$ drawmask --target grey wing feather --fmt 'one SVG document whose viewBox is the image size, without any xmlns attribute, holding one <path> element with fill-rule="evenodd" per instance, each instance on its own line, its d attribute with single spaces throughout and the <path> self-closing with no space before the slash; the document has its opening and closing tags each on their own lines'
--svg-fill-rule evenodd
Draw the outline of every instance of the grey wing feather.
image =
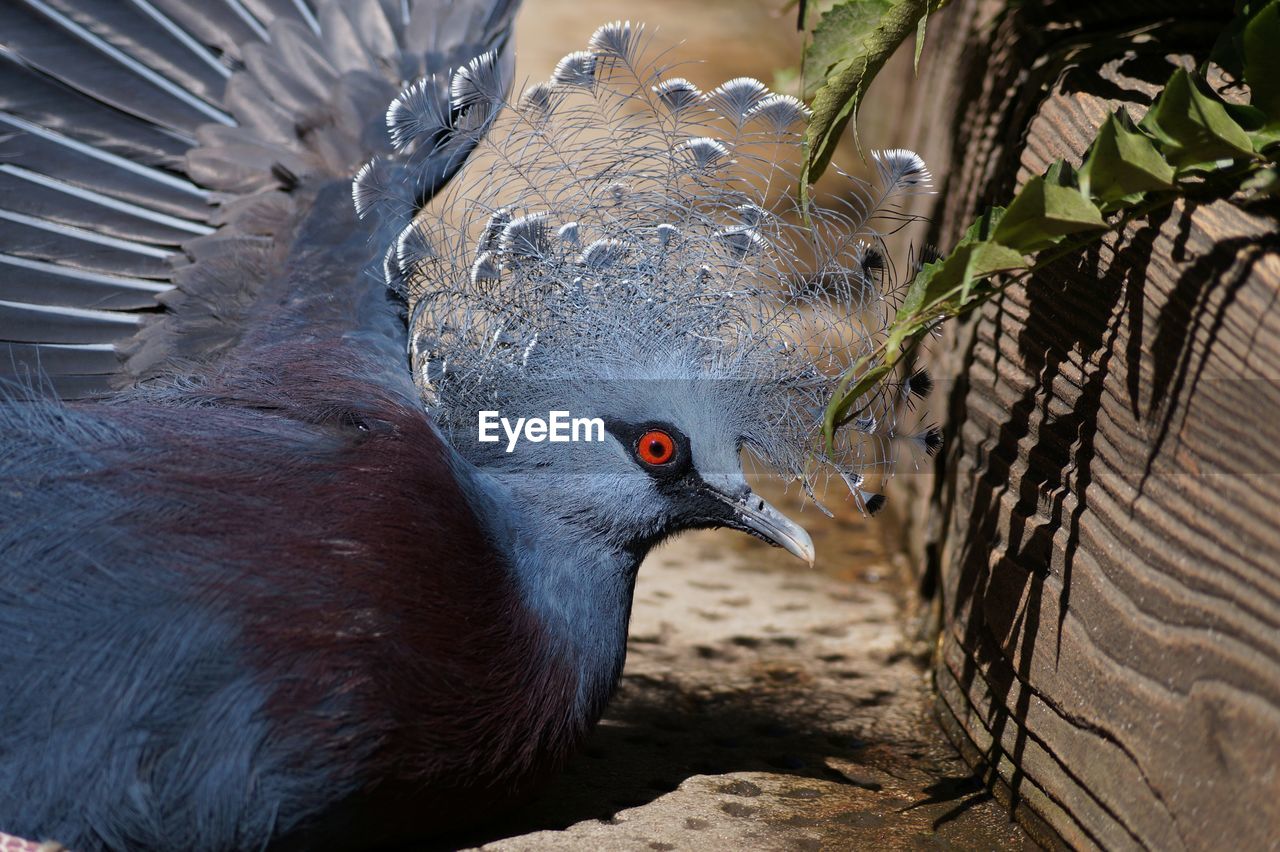
<svg viewBox="0 0 1280 852">
<path fill-rule="evenodd" d="M 403 340 L 403 318 L 365 291 L 383 286 L 367 269 L 379 231 L 404 225 L 356 220 L 352 210 L 315 210 L 336 203 L 332 186 L 345 184 L 369 157 L 393 153 L 384 124 L 385 107 L 407 79 L 441 73 L 447 100 L 448 72 L 487 50 L 506 48 L 516 0 L 346 0 L 7 0 L 0 7 L 0 379 L 36 375 L 63 398 L 107 395 L 142 380 L 226 364 L 229 353 L 268 339 L 263 329 L 343 340 Z M 419 204 L 457 169 L 466 153 L 457 146 L 438 157 L 425 156 L 412 163 Z M 314 257 L 316 246 L 299 245 L 349 218 L 369 239 L 348 239 L 328 257 Z M 289 290 L 303 288 L 302 269 L 323 270 L 322 291 L 288 299 Z"/>
</svg>

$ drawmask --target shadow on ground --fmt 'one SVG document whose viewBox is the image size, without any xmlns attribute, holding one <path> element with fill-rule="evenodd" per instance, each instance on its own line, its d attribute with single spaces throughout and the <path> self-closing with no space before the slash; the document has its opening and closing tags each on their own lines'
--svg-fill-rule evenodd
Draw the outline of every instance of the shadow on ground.
<svg viewBox="0 0 1280 852">
<path fill-rule="evenodd" d="M 814 572 L 784 554 L 723 532 L 691 535 L 666 546 L 646 561 L 637 589 L 627 667 L 618 696 L 584 749 L 543 795 L 458 845 L 487 845 L 486 849 L 673 849 L 1034 848 L 948 746 L 931 715 L 932 695 L 925 664 L 930 649 L 907 641 L 904 631 L 905 578 L 897 580 L 867 521 L 828 521 L 815 513 L 804 516 L 826 561 Z"/>
</svg>

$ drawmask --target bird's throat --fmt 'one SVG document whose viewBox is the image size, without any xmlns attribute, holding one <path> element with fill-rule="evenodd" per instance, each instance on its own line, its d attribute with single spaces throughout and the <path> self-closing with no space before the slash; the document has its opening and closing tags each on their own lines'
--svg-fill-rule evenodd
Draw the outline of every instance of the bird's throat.
<svg viewBox="0 0 1280 852">
<path fill-rule="evenodd" d="M 551 656 L 542 663 L 555 669 L 564 666 L 576 674 L 577 686 L 572 709 L 578 723 L 595 723 L 617 686 L 625 659 L 627 634 L 636 574 L 646 550 L 618 545 L 607 536 L 549 512 L 545 493 L 529 494 L 512 490 L 511 480 L 501 481 L 469 467 L 466 488 L 480 518 L 490 520 L 490 535 L 505 553 L 522 602 L 544 631 L 546 653 Z"/>
<path fill-rule="evenodd" d="M 566 542 L 544 542 L 521 553 L 515 565 L 525 602 L 543 625 L 556 653 L 577 672 L 578 682 L 575 710 L 582 722 L 595 723 L 615 689 L 625 661 L 627 632 L 639 559 L 633 554 L 608 550 L 582 541 Z"/>
</svg>

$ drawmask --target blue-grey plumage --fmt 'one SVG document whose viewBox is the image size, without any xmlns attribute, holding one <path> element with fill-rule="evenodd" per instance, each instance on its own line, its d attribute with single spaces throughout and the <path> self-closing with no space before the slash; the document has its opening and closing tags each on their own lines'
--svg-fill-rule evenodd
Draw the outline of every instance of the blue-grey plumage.
<svg viewBox="0 0 1280 852">
<path fill-rule="evenodd" d="M 873 180 L 849 179 L 846 193 L 833 204 L 800 210 L 793 192 L 804 152 L 801 130 L 810 110 L 795 97 L 773 93 L 759 80 L 739 76 L 705 93 L 661 64 L 640 25 L 619 21 L 599 27 L 583 50 L 564 56 L 547 81 L 528 86 L 488 122 L 470 153 L 469 180 L 446 191 L 445 200 L 406 226 L 387 265 L 389 278 L 420 282 L 411 327 L 416 377 L 434 416 L 465 455 L 484 454 L 483 466 L 521 467 L 522 460 L 494 456 L 466 441 L 476 409 L 499 407 L 527 413 L 557 401 L 607 417 L 609 407 L 684 405 L 685 434 L 728 436 L 722 466 L 738 470 L 737 449 L 745 449 L 783 477 L 800 481 L 811 496 L 829 475 L 841 478 L 861 508 L 872 511 L 884 501 L 862 487 L 868 473 L 882 475 L 891 469 L 900 400 L 891 395 L 869 397 L 859 409 L 870 418 L 853 422 L 828 449 L 819 433 L 823 409 L 844 369 L 874 350 L 896 308 L 893 276 L 885 266 L 883 232 L 911 219 L 895 205 L 902 197 L 930 191 L 931 175 L 917 154 L 903 150 L 872 151 Z M 412 158 L 419 144 L 433 145 L 432 121 L 410 119 L 419 109 L 421 94 L 413 87 L 394 103 L 397 157 Z M 480 83 L 488 98 L 498 96 L 497 85 Z M 354 181 L 359 195 L 369 173 Z"/>
<path fill-rule="evenodd" d="M 748 125 L 785 137 L 806 114 L 803 105 L 742 77 L 705 94 L 680 79 L 620 89 L 611 75 L 639 60 L 640 28 L 609 24 L 510 107 L 512 0 L 8 0 L 0 19 L 0 515 L 0 831 L 58 840 L 76 849 L 368 848 L 446 831 L 522 795 L 557 767 L 599 717 L 621 674 L 635 572 L 652 545 L 685 528 L 735 527 L 813 561 L 807 534 L 750 491 L 740 465 L 744 447 L 793 475 L 806 438 L 796 428 L 831 377 L 797 354 L 814 340 L 793 332 L 828 300 L 846 315 L 817 322 L 854 340 L 827 361 L 866 343 L 864 316 L 885 306 L 871 262 L 876 238 L 853 213 L 818 218 L 837 247 L 807 285 L 794 282 L 777 209 L 721 177 L 727 166 L 751 161 L 740 143 Z M 573 166 L 544 164 L 541 204 L 489 194 L 441 199 L 464 224 L 444 233 L 422 209 L 476 151 L 489 162 L 548 139 L 575 97 L 635 99 L 635 90 L 680 120 L 721 116 L 734 134 L 650 133 L 648 151 L 575 150 Z M 564 409 L 602 423 L 600 440 L 500 447 L 471 432 L 478 411 L 498 402 L 510 418 Z M 709 203 L 696 217 L 673 218 L 663 187 L 640 187 L 645 156 Z M 929 178 L 913 154 L 879 154 L 885 198 Z M 836 465 L 858 494 L 862 474 Z M 826 275 L 835 299 L 811 295 Z M 494 129 L 504 107 L 518 129 Z"/>
</svg>

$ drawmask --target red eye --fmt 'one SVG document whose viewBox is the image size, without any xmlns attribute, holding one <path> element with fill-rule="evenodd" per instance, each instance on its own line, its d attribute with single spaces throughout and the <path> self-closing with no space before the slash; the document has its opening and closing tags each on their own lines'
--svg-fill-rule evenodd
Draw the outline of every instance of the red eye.
<svg viewBox="0 0 1280 852">
<path fill-rule="evenodd" d="M 675 454 L 675 443 L 671 436 L 662 430 L 651 430 L 642 434 L 637 442 L 636 449 L 637 454 L 641 460 L 650 465 L 662 465 L 671 461 Z"/>
</svg>

